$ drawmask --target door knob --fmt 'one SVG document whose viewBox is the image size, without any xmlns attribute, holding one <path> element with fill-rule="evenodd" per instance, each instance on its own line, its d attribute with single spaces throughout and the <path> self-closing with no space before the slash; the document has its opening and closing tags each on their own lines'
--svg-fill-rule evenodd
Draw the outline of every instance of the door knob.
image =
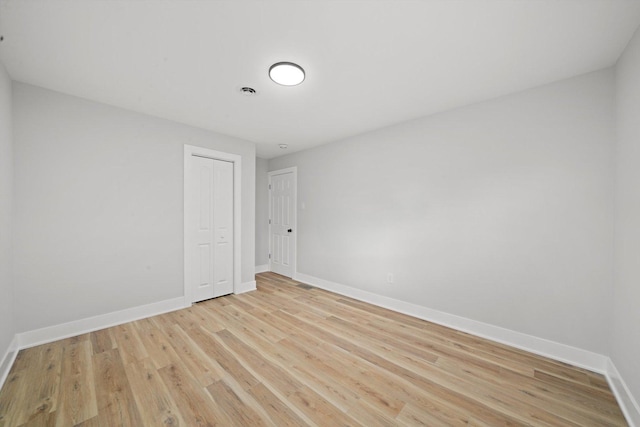
<svg viewBox="0 0 640 427">
<path fill-rule="evenodd" d="M 292 229 L 290 229 L 286 230 L 290 233 L 292 232 Z"/>
</svg>

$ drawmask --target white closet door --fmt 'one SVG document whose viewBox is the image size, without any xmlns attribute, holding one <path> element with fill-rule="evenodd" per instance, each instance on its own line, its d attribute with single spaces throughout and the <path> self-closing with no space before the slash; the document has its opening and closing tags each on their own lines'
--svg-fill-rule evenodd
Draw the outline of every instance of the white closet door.
<svg viewBox="0 0 640 427">
<path fill-rule="evenodd" d="M 214 289 L 214 297 L 233 293 L 233 259 L 234 249 L 233 198 L 234 194 L 233 187 L 233 163 L 214 159 L 213 169 L 214 173 L 213 189 L 214 199 L 213 207 L 214 229 L 213 277 Z"/>
<path fill-rule="evenodd" d="M 193 156 L 195 176 L 191 183 L 196 186 L 191 193 L 194 197 L 195 210 L 191 211 L 198 215 L 190 222 L 195 225 L 196 247 L 192 252 L 192 262 L 193 270 L 190 275 L 193 279 L 192 288 L 195 302 L 231 293 L 233 293 L 233 163 L 206 158 Z"/>
</svg>

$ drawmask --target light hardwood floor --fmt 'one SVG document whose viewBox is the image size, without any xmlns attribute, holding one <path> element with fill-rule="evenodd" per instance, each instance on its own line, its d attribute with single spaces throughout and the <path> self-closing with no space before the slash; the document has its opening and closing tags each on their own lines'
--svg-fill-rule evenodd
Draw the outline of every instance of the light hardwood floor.
<svg viewBox="0 0 640 427">
<path fill-rule="evenodd" d="M 320 426 L 463 425 L 490 426 L 513 425 L 619 426 L 627 424 L 604 378 L 597 374 L 301 284 L 272 273 L 258 274 L 258 291 L 201 302 L 193 307 L 21 351 L 0 394 L 0 426 L 179 426 Z"/>
</svg>

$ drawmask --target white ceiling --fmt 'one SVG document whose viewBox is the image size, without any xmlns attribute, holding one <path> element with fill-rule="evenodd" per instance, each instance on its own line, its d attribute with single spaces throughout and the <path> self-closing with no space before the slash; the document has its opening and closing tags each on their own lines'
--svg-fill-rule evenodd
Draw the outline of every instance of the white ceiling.
<svg viewBox="0 0 640 427">
<path fill-rule="evenodd" d="M 0 5 L 0 33 L 6 38 L 0 45 L 0 56 L 13 79 L 39 86 L 255 141 L 259 157 L 274 157 L 388 125 L 614 65 L 640 21 L 640 0 L 516 0 L 402 1 L 398 0 L 346 1 L 195 1 L 1 0 Z M 282 87 L 268 80 L 268 67 L 278 61 L 294 61 L 305 68 L 308 76 L 302 86 Z M 260 93 L 255 97 L 240 96 L 238 89 L 250 85 Z M 278 148 L 279 143 L 290 144 L 286 153 Z"/>
</svg>

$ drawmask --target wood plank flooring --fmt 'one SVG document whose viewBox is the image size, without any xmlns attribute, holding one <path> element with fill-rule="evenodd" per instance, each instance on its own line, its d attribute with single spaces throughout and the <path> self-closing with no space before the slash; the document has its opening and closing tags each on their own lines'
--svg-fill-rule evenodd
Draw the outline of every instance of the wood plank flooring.
<svg viewBox="0 0 640 427">
<path fill-rule="evenodd" d="M 627 425 L 604 377 L 597 374 L 308 286 L 269 272 L 257 275 L 258 291 L 210 300 L 185 309 L 20 351 L 0 395 L 0 426 L 251 426 L 438 426 L 461 425 L 488 426 L 620 426 Z"/>
</svg>

